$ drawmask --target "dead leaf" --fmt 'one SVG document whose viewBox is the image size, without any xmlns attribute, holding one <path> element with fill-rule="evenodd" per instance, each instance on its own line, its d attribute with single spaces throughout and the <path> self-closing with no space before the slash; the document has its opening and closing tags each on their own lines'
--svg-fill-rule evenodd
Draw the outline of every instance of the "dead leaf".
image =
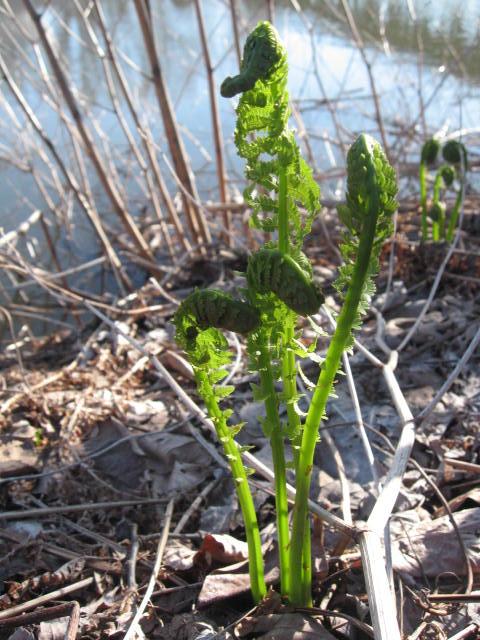
<svg viewBox="0 0 480 640">
<path fill-rule="evenodd" d="M 208 633 L 211 635 L 215 635 L 215 630 L 209 622 L 199 620 L 197 614 L 187 613 L 181 613 L 173 617 L 172 620 L 158 631 L 156 633 L 155 637 L 161 640 L 196 640 L 200 634 Z"/>
<path fill-rule="evenodd" d="M 434 520 L 423 520 L 413 525 L 406 523 L 403 532 L 396 535 L 393 540 L 393 566 L 395 570 L 416 577 L 424 575 L 435 577 L 444 572 L 453 572 L 459 575 L 465 575 L 466 569 L 464 556 L 448 515 Z M 480 571 L 480 540 L 478 534 L 480 527 L 480 507 L 460 511 L 454 515 L 456 523 L 468 550 L 474 572 Z"/>
<path fill-rule="evenodd" d="M 44 640 L 64 640 L 66 632 L 69 621 L 69 617 L 64 617 L 52 621 L 42 622 L 40 623 L 38 637 Z"/>
<path fill-rule="evenodd" d="M 127 411 L 126 416 L 128 420 L 135 423 L 148 424 L 149 429 L 159 431 L 168 423 L 169 416 L 168 411 L 164 403 L 159 400 L 145 399 L 143 400 L 130 400 L 127 405 Z"/>
<path fill-rule="evenodd" d="M 110 418 L 97 425 L 92 434 L 84 446 L 86 453 L 90 454 L 105 448 L 106 452 L 94 458 L 96 469 L 115 479 L 117 488 L 138 489 L 145 471 L 145 459 L 136 453 L 130 442 L 123 442 L 108 450 L 108 446 L 118 442 L 120 438 L 131 434 L 122 423 L 114 418 Z"/>
<path fill-rule="evenodd" d="M 231 529 L 237 507 L 236 502 L 232 499 L 231 503 L 224 505 L 211 505 L 201 511 L 199 529 L 204 531 L 208 531 L 214 533 L 221 533 L 229 531 Z"/>
<path fill-rule="evenodd" d="M 35 640 L 36 634 L 32 631 L 24 627 L 20 627 L 15 630 L 12 635 L 8 636 L 8 640 Z"/>
<path fill-rule="evenodd" d="M 448 503 L 452 512 L 459 510 L 460 506 L 461 508 L 468 499 L 480 505 L 480 488 L 476 487 L 469 491 L 452 499 Z M 443 506 L 438 508 L 435 512 L 435 517 L 437 518 L 446 514 L 446 510 Z"/>
<path fill-rule="evenodd" d="M 143 451 L 143 452 L 171 467 L 174 460 L 185 462 L 197 465 L 208 465 L 211 460 L 210 456 L 200 444 L 191 436 L 169 432 L 156 433 L 142 438 L 137 442 Z"/>
<path fill-rule="evenodd" d="M 206 576 L 200 593 L 198 597 L 197 604 L 199 608 L 208 606 L 222 601 L 226 599 L 248 593 L 250 590 L 250 579 L 248 571 L 248 560 L 225 567 L 220 568 Z M 274 546 L 265 553 L 265 581 L 268 586 L 279 581 L 279 570 L 277 564 L 277 552 Z"/>
<path fill-rule="evenodd" d="M 177 571 L 188 571 L 193 567 L 195 555 L 199 552 L 187 546 L 179 540 L 171 540 L 168 545 L 164 553 L 163 564 L 168 567 Z"/>
<path fill-rule="evenodd" d="M 318 621 L 305 614 L 299 613 L 283 613 L 278 614 L 269 614 L 258 617 L 251 616 L 246 618 L 236 626 L 236 632 L 241 638 L 251 634 L 255 634 L 256 640 L 335 640 L 334 636 L 329 633 Z"/>
<path fill-rule="evenodd" d="M 197 608 L 204 608 L 232 597 L 246 594 L 250 589 L 250 580 L 248 572 L 236 573 L 226 573 L 218 570 L 209 574 L 205 579 L 197 601 Z M 245 568 L 247 563 L 243 563 Z"/>
<path fill-rule="evenodd" d="M 185 493 L 198 487 L 208 476 L 212 472 L 209 466 L 188 463 L 177 460 L 174 463 L 173 468 L 170 474 L 164 491 L 168 494 L 177 493 Z"/>
<path fill-rule="evenodd" d="M 18 600 L 26 593 L 30 591 L 34 592 L 48 588 L 58 587 L 70 581 L 73 581 L 81 575 L 85 565 L 85 559 L 81 558 L 76 558 L 63 565 L 53 572 L 47 572 L 40 575 L 29 578 L 20 583 L 16 582 L 5 582 L 8 586 L 8 595 L 13 601 Z"/>
<path fill-rule="evenodd" d="M 210 566 L 215 562 L 223 564 L 235 563 L 248 559 L 248 546 L 246 542 L 237 539 L 227 534 L 207 534 L 203 540 L 200 548 L 196 556 L 196 561 L 200 561 Z"/>
<path fill-rule="evenodd" d="M 0 477 L 16 476 L 35 472 L 41 451 L 41 449 L 35 446 L 34 441 L 37 430 L 24 419 L 12 425 L 13 429 L 1 435 L 0 440 Z"/>
</svg>

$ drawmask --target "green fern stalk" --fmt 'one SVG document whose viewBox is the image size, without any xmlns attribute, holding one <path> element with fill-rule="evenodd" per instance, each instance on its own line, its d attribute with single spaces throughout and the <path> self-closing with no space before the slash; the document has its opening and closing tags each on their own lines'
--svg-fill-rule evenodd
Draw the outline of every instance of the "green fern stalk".
<svg viewBox="0 0 480 640">
<path fill-rule="evenodd" d="M 203 370 L 196 370 L 195 378 L 202 395 L 208 413 L 214 423 L 218 438 L 222 444 L 235 483 L 236 491 L 244 522 L 248 549 L 250 583 L 253 599 L 257 603 L 266 595 L 266 587 L 264 579 L 263 556 L 259 531 L 255 508 L 248 482 L 246 470 L 242 461 L 240 451 L 233 438 L 225 416 L 215 398 L 208 375 Z"/>
<path fill-rule="evenodd" d="M 251 225 L 266 232 L 278 232 L 277 250 L 283 255 L 298 258 L 305 235 L 310 231 L 312 222 L 319 209 L 319 191 L 310 169 L 301 156 L 292 131 L 288 127 L 289 112 L 287 84 L 288 69 L 286 52 L 274 27 L 267 22 L 260 22 L 247 39 L 239 75 L 225 80 L 221 88 L 222 95 L 230 97 L 242 92 L 237 109 L 235 140 L 239 155 L 246 160 L 246 176 L 249 183 L 244 192 L 245 201 L 252 207 Z M 289 426 L 287 432 L 290 437 L 298 437 L 301 431 L 301 422 L 295 408 L 297 399 L 295 354 L 292 348 L 297 315 L 284 306 L 277 303 L 268 290 L 256 291 L 249 282 L 249 288 L 256 304 L 260 304 L 271 331 L 264 336 L 265 342 L 258 341 L 253 333 L 249 340 L 249 351 L 251 358 L 255 348 L 263 361 L 260 370 L 261 386 L 270 385 L 270 373 L 264 378 L 267 370 L 271 372 L 272 380 L 281 374 L 283 385 L 282 401 L 286 403 Z M 279 398 L 268 393 L 265 399 L 267 417 L 273 424 L 270 434 L 274 465 L 280 470 L 281 478 L 277 478 L 277 522 L 279 539 L 282 594 L 288 596 L 290 576 L 288 565 L 288 511 L 286 498 L 285 455 L 283 450 L 285 435 L 281 430 L 278 415 Z M 276 256 L 273 262 L 264 261 L 261 266 L 271 273 L 282 269 Z M 293 263 L 288 263 L 286 269 L 293 278 L 307 278 Z M 310 298 L 316 301 L 318 297 L 312 288 Z M 299 205 L 307 213 L 301 218 Z M 270 358 L 270 366 L 266 365 L 266 358 Z M 275 359 L 280 360 L 280 367 L 276 365 Z"/>
<path fill-rule="evenodd" d="M 281 166 L 279 169 L 279 192 L 278 209 L 279 213 L 278 218 L 278 249 L 284 254 L 289 254 L 290 251 L 288 217 L 288 213 L 287 190 L 288 192 L 287 176 L 285 167 Z"/>
<path fill-rule="evenodd" d="M 452 242 L 454 235 L 461 207 L 463 202 L 466 174 L 468 167 L 468 157 L 466 148 L 463 144 L 455 140 L 450 140 L 443 146 L 442 153 L 444 160 L 452 164 L 456 167 L 459 178 L 460 185 L 451 215 L 446 233 L 446 238 L 447 242 Z"/>
<path fill-rule="evenodd" d="M 448 188 L 452 185 L 455 178 L 455 170 L 450 165 L 442 165 L 439 169 L 434 180 L 432 206 L 431 211 L 435 212 L 435 214 L 432 218 L 432 239 L 436 242 L 445 237 L 445 206 L 440 201 L 442 187 Z"/>
<path fill-rule="evenodd" d="M 396 184 L 394 171 L 389 164 L 379 144 L 368 136 L 362 134 L 351 147 L 347 157 L 348 180 L 347 206 L 342 209 L 342 219 L 348 224 L 349 236 L 342 247 L 342 252 L 346 261 L 337 283 L 340 290 L 347 286 L 342 308 L 337 320 L 337 326 L 320 373 L 304 426 L 296 477 L 296 494 L 291 541 L 291 559 L 292 575 L 291 604 L 298 606 L 310 606 L 312 593 L 306 591 L 306 573 L 302 570 L 303 546 L 308 513 L 307 506 L 313 466 L 313 458 L 320 425 L 324 417 L 327 403 L 339 368 L 343 352 L 352 345 L 352 331 L 358 324 L 360 316 L 366 309 L 373 289 L 372 279 L 378 268 L 378 256 L 382 242 L 391 231 L 391 215 L 395 209 Z"/>
<path fill-rule="evenodd" d="M 463 182 L 461 182 L 460 187 L 455 200 L 454 206 L 451 213 L 445 237 L 447 242 L 451 243 L 453 240 L 460 212 L 461 207 L 463 202 L 463 197 L 464 189 Z"/>
<path fill-rule="evenodd" d="M 298 395 L 295 353 L 290 347 L 295 336 L 295 328 L 298 317 L 293 315 L 286 320 L 282 343 L 286 346 L 283 350 L 282 365 L 283 396 L 286 403 L 289 433 L 293 434 L 293 454 L 295 470 L 297 470 L 299 456 L 296 446 L 301 437 L 302 425 L 300 417 L 295 405 Z M 290 254 L 287 193 L 287 181 L 285 169 L 281 167 L 279 178 L 279 210 L 278 233 L 279 239 L 278 246 L 280 251 L 285 254 Z M 306 588 L 311 593 L 311 544 L 310 527 L 306 526 L 303 541 L 302 581 Z M 288 580 L 288 590 L 286 594 L 288 596 L 290 592 L 290 574 Z M 288 548 L 288 568 L 290 569 L 290 552 Z"/>
<path fill-rule="evenodd" d="M 431 138 L 425 142 L 422 148 L 419 169 L 420 197 L 421 209 L 421 231 L 422 239 L 424 242 L 428 240 L 428 234 L 427 186 L 428 167 L 434 164 L 440 150 L 440 145 L 437 139 Z"/>
<path fill-rule="evenodd" d="M 278 539 L 281 591 L 283 596 L 288 597 L 290 590 L 290 581 L 291 577 L 289 552 L 290 540 L 288 517 L 288 503 L 286 485 L 286 466 L 284 444 L 284 436 L 279 416 L 278 399 L 275 389 L 273 372 L 267 347 L 268 339 L 260 333 L 255 341 L 253 337 L 257 356 L 256 365 L 260 378 L 261 395 L 265 404 L 266 416 L 263 426 L 265 435 L 270 438 L 274 474 L 275 492 L 276 518 Z"/>
<path fill-rule="evenodd" d="M 259 311 L 247 303 L 239 301 L 220 291 L 208 289 L 193 292 L 180 306 L 175 315 L 176 339 L 179 345 L 186 351 L 193 368 L 198 391 L 204 402 L 208 413 L 212 421 L 230 467 L 244 521 L 249 555 L 249 572 L 253 599 L 258 603 L 266 593 L 261 542 L 254 504 L 248 483 L 247 472 L 241 458 L 241 451 L 234 439 L 242 425 L 229 425 L 228 421 L 232 413 L 230 409 L 221 410 L 219 401 L 232 393 L 234 387 L 217 385 L 226 375 L 225 365 L 231 362 L 232 356 L 227 341 L 219 329 L 230 330 L 245 334 L 257 330 L 260 322 Z"/>
</svg>

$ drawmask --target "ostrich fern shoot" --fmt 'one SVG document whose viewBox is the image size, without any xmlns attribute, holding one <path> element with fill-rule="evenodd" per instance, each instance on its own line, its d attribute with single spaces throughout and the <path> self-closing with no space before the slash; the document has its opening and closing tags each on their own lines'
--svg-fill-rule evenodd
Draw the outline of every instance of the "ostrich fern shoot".
<svg viewBox="0 0 480 640">
<path fill-rule="evenodd" d="M 438 140 L 431 138 L 425 142 L 422 148 L 419 169 L 421 217 L 421 236 L 423 241 L 427 241 L 429 237 L 429 218 L 432 226 L 432 238 L 434 242 L 445 240 L 451 243 L 456 228 L 460 210 L 463 200 L 466 172 L 468 167 L 466 147 L 456 140 L 449 140 L 442 147 Z M 453 208 L 450 214 L 448 225 L 446 223 L 446 205 L 441 199 L 442 190 L 454 189 L 454 182 L 457 178 L 459 187 Z M 428 205 L 427 181 L 428 177 L 428 168 L 435 166 L 440 150 L 446 164 L 442 164 L 438 169 L 433 182 L 432 202 Z"/>
<path fill-rule="evenodd" d="M 246 334 L 250 368 L 258 374 L 258 383 L 252 386 L 254 399 L 265 404 L 265 417 L 261 423 L 265 436 L 270 439 L 274 474 L 281 591 L 285 599 L 298 607 L 311 604 L 311 570 L 310 529 L 307 506 L 315 445 L 343 352 L 353 344 L 353 330 L 358 327 L 374 290 L 373 279 L 378 270 L 378 258 L 382 244 L 391 232 L 391 218 L 396 206 L 396 185 L 395 174 L 378 143 L 367 135 L 360 135 L 347 154 L 347 204 L 338 210 L 346 229 L 341 249 L 344 262 L 335 286 L 343 301 L 335 332 L 322 365 L 307 414 L 300 411 L 297 405 L 302 398 L 297 388 L 297 371 L 301 374 L 299 359 L 309 358 L 318 364 L 315 345 L 303 346 L 297 325 L 299 317 L 316 314 L 324 298 L 313 277 L 312 265 L 302 251 L 303 243 L 319 210 L 320 191 L 288 125 L 290 113 L 287 86 L 287 56 L 277 32 L 268 22 L 260 22 L 248 37 L 239 74 L 222 82 L 221 92 L 226 98 L 239 94 L 235 140 L 238 153 L 245 161 L 246 188 L 243 196 L 252 210 L 251 227 L 271 233 L 273 239 L 249 257 L 244 294 L 246 301 L 239 301 L 217 290 L 194 291 L 180 306 L 175 317 L 178 343 L 187 353 L 193 366 L 198 389 L 216 429 L 232 471 L 244 519 L 248 545 L 252 594 L 256 602 L 265 594 L 260 538 L 246 473 L 241 460 L 241 450 L 234 439 L 241 425 L 230 425 L 231 410 L 220 408 L 220 402 L 231 392 L 231 388 L 219 385 L 231 356 L 222 329 Z M 294 468 L 297 488 L 292 527 L 290 532 L 286 484 L 286 466 Z M 286 460 L 285 443 L 290 440 L 293 460 Z M 281 419 L 281 407 L 286 408 L 286 421 Z"/>
</svg>

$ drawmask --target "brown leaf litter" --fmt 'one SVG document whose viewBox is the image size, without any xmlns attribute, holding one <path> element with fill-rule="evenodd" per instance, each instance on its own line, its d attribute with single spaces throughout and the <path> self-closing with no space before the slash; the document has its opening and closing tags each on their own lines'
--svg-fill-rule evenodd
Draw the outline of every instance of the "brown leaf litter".
<svg viewBox="0 0 480 640">
<path fill-rule="evenodd" d="M 319 608 L 308 613 L 286 609 L 281 602 L 251 611 L 246 546 L 232 484 L 211 452 L 217 446 L 185 409 L 146 359 L 112 332 L 101 327 L 88 338 L 88 350 L 56 338 L 25 358 L 27 387 L 13 359 L 4 360 L 0 446 L 1 501 L 6 513 L 36 508 L 31 518 L 0 518 L 1 595 L 0 637 L 11 637 L 5 622 L 15 606 L 25 615 L 35 614 L 33 628 L 44 637 L 60 637 L 69 621 L 70 608 L 54 621 L 40 617 L 60 600 L 79 604 L 78 636 L 94 639 L 122 637 L 150 577 L 164 514 L 164 502 L 175 497 L 175 513 L 157 584 L 141 624 L 146 637 L 191 640 L 215 635 L 281 639 L 366 637 L 370 622 L 358 550 L 351 541 L 346 548 L 337 532 L 317 524 L 314 529 L 314 596 Z M 392 525 L 393 555 L 397 579 L 404 583 L 404 631 L 410 634 L 424 624 L 460 631 L 474 620 L 465 591 L 465 559 L 445 508 L 423 476 L 413 466 L 407 470 Z M 478 589 L 479 547 L 478 467 L 480 463 L 478 361 L 475 357 L 417 434 L 413 457 L 443 492 L 468 552 L 474 574 L 473 592 Z M 414 413 L 425 406 L 462 355 L 479 315 L 479 303 L 470 285 L 453 279 L 435 298 L 423 323 L 407 348 L 396 373 Z M 354 520 L 366 519 L 376 494 L 355 425 L 355 416 L 344 381 L 336 387 L 338 398 L 329 405 L 328 429 L 336 443 L 348 474 Z M 399 423 L 382 384 L 359 353 L 351 361 L 380 476 L 388 470 Z M 422 308 L 429 288 L 417 286 L 415 257 L 400 247 L 394 282 L 394 304 L 384 309 L 385 339 L 391 348 L 399 345 Z M 121 327 L 163 362 L 189 392 L 197 397 L 189 373 L 173 344 L 171 327 L 161 318 L 135 314 Z M 337 513 L 341 506 L 341 487 L 331 453 L 324 438 L 315 459 L 313 499 Z M 260 458 L 269 461 L 269 449 L 258 422 L 258 409 L 249 403 L 249 373 L 240 371 L 232 381 L 236 386 L 233 409 L 249 421 L 242 437 L 253 443 Z M 257 479 L 254 495 L 264 536 L 268 583 L 278 589 L 278 569 L 276 564 L 273 499 Z M 372 315 L 365 322 L 362 340 L 378 353 Z M 434 597 L 457 592 L 455 607 L 438 604 Z M 173 529 L 186 513 L 187 518 L 177 534 Z M 64 360 L 60 367 L 55 364 L 56 349 Z M 148 497 L 158 500 L 153 504 L 139 504 Z M 306 367 L 306 374 L 315 378 L 315 369 Z M 452 264 L 458 275 L 465 266 Z M 355 624 L 367 624 L 361 633 Z"/>
</svg>

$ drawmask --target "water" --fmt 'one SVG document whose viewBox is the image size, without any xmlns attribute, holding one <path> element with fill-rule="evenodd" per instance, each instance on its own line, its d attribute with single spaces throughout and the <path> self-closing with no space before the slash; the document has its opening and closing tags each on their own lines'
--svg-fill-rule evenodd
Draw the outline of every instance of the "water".
<svg viewBox="0 0 480 640">
<path fill-rule="evenodd" d="M 370 62 L 381 105 L 381 112 L 391 151 L 400 163 L 416 162 L 423 135 L 478 127 L 480 70 L 480 5 L 476 0 L 432 2 L 359 0 L 349 2 Z M 325 198 L 341 197 L 344 185 L 335 168 L 344 166 L 344 148 L 360 130 L 379 134 L 367 71 L 347 25 L 340 2 L 302 1 L 300 14 L 288 1 L 275 3 L 275 23 L 289 52 L 289 90 L 302 114 Z M 209 97 L 194 6 L 190 0 L 159 0 L 151 2 L 159 58 L 202 199 L 219 200 L 215 168 Z M 61 55 L 62 63 L 97 144 L 118 168 L 118 186 L 132 214 L 140 220 L 148 204 L 138 171 L 109 99 L 102 67 L 74 2 L 52 1 L 42 17 L 49 39 Z M 3 82 L 2 93 L 19 122 L 17 128 L 3 102 L 0 156 L 0 164 L 2 206 L 0 225 L 5 231 L 16 228 L 36 207 L 49 212 L 29 166 L 50 182 L 51 171 L 37 153 L 37 140 Z M 2 56 L 32 109 L 78 179 L 79 173 L 69 137 L 52 103 L 45 100 L 45 91 L 37 70 L 38 60 L 26 39 L 39 40 L 20 0 L 9 2 L 24 32 L 6 14 L 0 17 Z M 157 142 L 160 165 L 172 194 L 177 190 L 161 155 L 168 152 L 153 87 L 146 72 L 148 65 L 133 3 L 129 0 L 101 0 L 106 20 L 143 122 L 148 123 Z M 202 0 L 217 85 L 237 70 L 229 3 L 218 0 Z M 61 202 L 52 184 L 46 187 L 70 224 L 56 239 L 58 257 L 64 269 L 99 255 L 98 241 L 75 204 Z M 242 167 L 232 143 L 235 122 L 234 101 L 218 97 L 228 173 L 233 196 L 242 189 Z M 241 42 L 257 20 L 266 18 L 266 4 L 253 0 L 238 2 Z M 88 173 L 99 212 L 108 223 L 113 235 L 121 229 L 87 160 Z M 47 267 L 51 262 L 42 232 L 37 224 L 29 235 L 36 261 Z M 79 278 L 78 286 L 101 290 L 97 270 Z M 403 180 L 404 191 L 416 189 L 415 181 Z M 19 241 L 19 251 L 28 256 L 26 242 Z M 101 42 L 93 11 L 89 18 Z M 124 109 L 125 116 L 133 132 L 135 126 Z M 331 109 L 318 100 L 330 99 Z M 12 159 L 27 167 L 12 167 Z"/>
</svg>

